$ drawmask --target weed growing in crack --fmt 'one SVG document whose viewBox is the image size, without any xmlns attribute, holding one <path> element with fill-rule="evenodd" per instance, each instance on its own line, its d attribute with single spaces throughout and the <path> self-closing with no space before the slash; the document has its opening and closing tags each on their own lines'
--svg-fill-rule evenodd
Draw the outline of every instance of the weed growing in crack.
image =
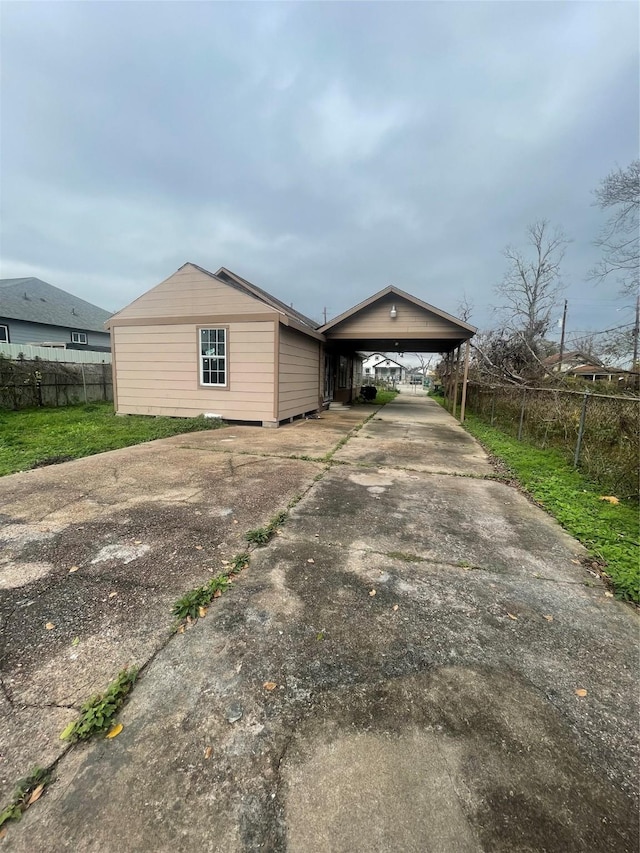
<svg viewBox="0 0 640 853">
<path fill-rule="evenodd" d="M 272 539 L 278 527 L 286 521 L 288 514 L 288 510 L 282 510 L 272 517 L 266 526 L 247 531 L 246 536 L 247 542 L 258 547 L 263 547 Z"/>
<path fill-rule="evenodd" d="M 181 620 L 186 619 L 196 619 L 204 615 L 204 609 L 216 598 L 220 597 L 232 582 L 232 577 L 238 574 L 249 565 L 250 557 L 247 552 L 241 552 L 233 557 L 226 565 L 224 570 L 209 580 L 205 585 L 186 592 L 174 605 L 172 609 L 172 614 Z"/>
<path fill-rule="evenodd" d="M 40 797 L 44 789 L 52 780 L 52 774 L 50 770 L 37 767 L 18 783 L 9 804 L 0 812 L 0 829 L 10 821 L 19 821 L 26 809 Z"/>
<path fill-rule="evenodd" d="M 192 619 L 197 619 L 201 614 L 202 609 L 209 605 L 214 598 L 220 597 L 227 588 L 230 582 L 229 577 L 225 574 L 219 574 L 210 579 L 207 584 L 189 591 L 182 596 L 174 605 L 172 609 L 172 614 L 180 619 L 185 619 L 188 617 Z"/>
<path fill-rule="evenodd" d="M 60 735 L 60 739 L 74 742 L 86 740 L 105 731 L 110 727 L 114 717 L 125 701 L 136 679 L 138 672 L 137 668 L 125 669 L 121 671 L 113 682 L 109 685 L 104 693 L 94 695 L 81 706 L 79 719 L 69 724 Z"/>
<path fill-rule="evenodd" d="M 388 554 L 386 555 L 394 559 L 399 560 L 406 562 L 422 562 L 425 560 L 423 558 L 413 554 L 399 551 L 388 552 Z"/>
</svg>

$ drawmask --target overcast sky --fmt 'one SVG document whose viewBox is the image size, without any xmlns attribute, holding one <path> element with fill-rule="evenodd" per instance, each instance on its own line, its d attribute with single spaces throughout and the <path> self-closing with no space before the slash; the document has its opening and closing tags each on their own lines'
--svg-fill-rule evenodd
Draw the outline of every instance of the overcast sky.
<svg viewBox="0 0 640 853">
<path fill-rule="evenodd" d="M 484 329 L 492 324 L 498 297 L 491 291 L 504 274 L 503 246 L 524 243 L 526 225 L 541 217 L 563 227 L 572 239 L 563 268 L 568 289 L 570 330 L 601 329 L 626 321 L 614 286 L 595 288 L 585 277 L 598 255 L 592 243 L 606 217 L 593 203 L 593 190 L 607 173 L 639 156 L 638 5 L 634 2 L 514 2 L 375 3 L 9 2 L 2 3 L 1 178 L 1 277 L 34 275 L 112 311 L 119 309 L 189 260 L 213 271 L 224 264 L 312 317 L 333 316 L 391 283 L 453 314 L 464 292 L 476 307 L 470 320 Z"/>
</svg>

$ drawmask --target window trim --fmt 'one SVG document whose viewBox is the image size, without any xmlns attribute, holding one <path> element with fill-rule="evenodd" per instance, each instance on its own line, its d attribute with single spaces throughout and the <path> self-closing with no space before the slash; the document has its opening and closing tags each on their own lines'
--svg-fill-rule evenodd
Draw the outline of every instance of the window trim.
<svg viewBox="0 0 640 853">
<path fill-rule="evenodd" d="M 229 390 L 230 386 L 229 369 L 230 371 L 229 346 L 229 326 L 224 324 L 214 326 L 208 325 L 197 326 L 196 331 L 196 340 L 198 364 L 197 367 L 198 387 L 202 389 L 211 390 Z M 201 330 L 221 330 L 225 332 L 225 384 L 219 384 L 203 383 L 203 356 L 201 350 Z"/>
<path fill-rule="evenodd" d="M 9 329 L 8 325 L 4 324 L 0 324 L 0 329 L 4 329 L 5 330 L 6 336 L 4 341 L 0 341 L 0 343 L 10 343 L 10 336 Z"/>
<path fill-rule="evenodd" d="M 86 332 L 76 331 L 71 331 L 71 343 L 81 345 L 88 345 L 88 335 Z M 84 340 L 80 340 L 79 338 L 84 338 Z M 75 335 L 78 339 L 74 339 Z"/>
</svg>

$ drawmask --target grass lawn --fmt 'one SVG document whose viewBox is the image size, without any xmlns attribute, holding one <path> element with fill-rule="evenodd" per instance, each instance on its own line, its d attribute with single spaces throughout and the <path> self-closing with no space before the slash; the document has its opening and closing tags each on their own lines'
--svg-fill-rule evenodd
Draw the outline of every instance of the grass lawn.
<svg viewBox="0 0 640 853">
<path fill-rule="evenodd" d="M 602 490 L 569 465 L 561 454 L 552 450 L 541 450 L 508 436 L 469 414 L 464 425 L 469 432 L 482 443 L 489 452 L 503 461 L 528 493 L 552 515 L 600 561 L 606 563 L 606 569 L 618 597 L 640 603 L 640 561 L 638 505 L 632 501 L 612 503 L 602 500 Z"/>
<path fill-rule="evenodd" d="M 390 390 L 378 389 L 375 399 L 371 402 L 376 405 L 382 405 L 386 404 L 390 402 L 398 395 L 398 391 Z"/>
<path fill-rule="evenodd" d="M 17 411 L 0 410 L 0 476 L 59 461 L 95 454 L 181 433 L 217 428 L 224 425 L 220 422 L 198 418 L 184 419 L 178 418 L 133 416 L 115 417 L 112 403 L 95 403 L 59 408 L 46 408 Z"/>
</svg>

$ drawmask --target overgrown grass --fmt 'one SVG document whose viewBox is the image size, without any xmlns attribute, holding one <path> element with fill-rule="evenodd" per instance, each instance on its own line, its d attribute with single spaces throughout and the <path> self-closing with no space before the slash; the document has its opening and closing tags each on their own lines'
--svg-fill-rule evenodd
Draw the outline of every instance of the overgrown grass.
<svg viewBox="0 0 640 853">
<path fill-rule="evenodd" d="M 387 390 L 378 388 L 376 396 L 374 400 L 373 399 L 373 404 L 378 405 L 384 405 L 390 402 L 397 396 L 399 392 L 392 390 Z"/>
<path fill-rule="evenodd" d="M 637 503 L 622 500 L 617 504 L 602 500 L 602 491 L 579 472 L 573 469 L 560 452 L 553 450 L 542 450 L 518 441 L 481 421 L 470 414 L 465 422 L 466 429 L 494 455 L 504 461 L 515 477 L 533 498 L 558 520 L 565 529 L 579 540 L 595 558 L 606 564 L 606 573 L 610 578 L 618 597 L 640 603 L 640 557 Z"/>
<path fill-rule="evenodd" d="M 83 704 L 80 710 L 80 717 L 65 728 L 59 738 L 73 742 L 87 740 L 97 734 L 103 733 L 110 728 L 116 713 L 123 705 L 137 677 L 137 668 L 128 669 L 124 668 L 107 688 L 104 693 L 96 694 Z"/>
<path fill-rule="evenodd" d="M 37 466 L 86 456 L 178 434 L 221 427 L 223 422 L 201 418 L 178 418 L 138 416 L 116 417 L 111 403 L 95 403 L 58 408 L 46 408 L 17 411 L 0 410 L 0 475 L 26 470 Z"/>
</svg>

